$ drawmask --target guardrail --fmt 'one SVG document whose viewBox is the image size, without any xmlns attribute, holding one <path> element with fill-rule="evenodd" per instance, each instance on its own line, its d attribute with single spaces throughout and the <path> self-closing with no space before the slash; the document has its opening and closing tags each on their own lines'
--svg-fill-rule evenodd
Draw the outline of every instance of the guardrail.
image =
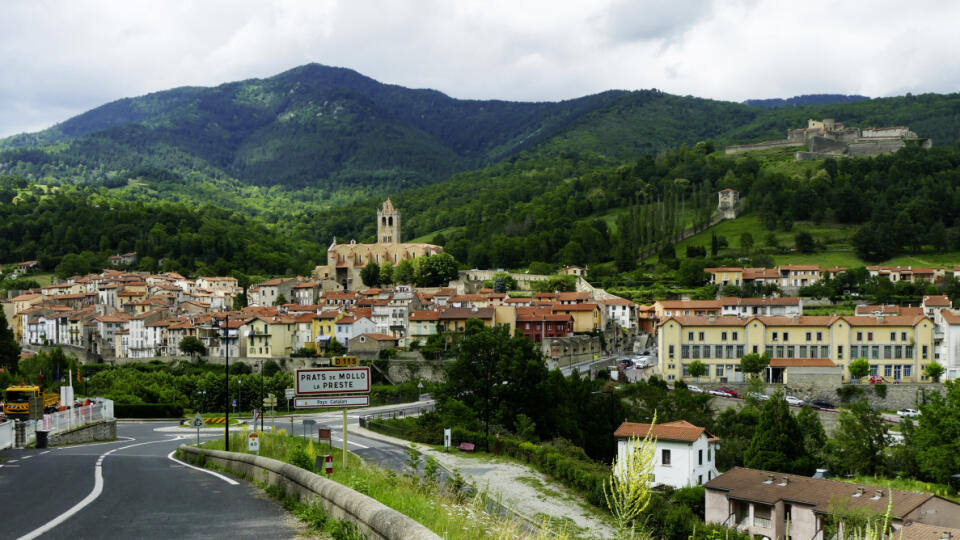
<svg viewBox="0 0 960 540">
<path fill-rule="evenodd" d="M 102 420 L 109 417 L 105 413 L 107 408 L 105 404 L 97 403 L 84 406 L 76 407 L 55 413 L 45 414 L 42 420 L 37 423 L 37 430 L 53 433 L 69 430 L 86 424 Z"/>
<path fill-rule="evenodd" d="M 15 442 L 14 423 L 13 421 L 6 421 L 1 423 L 0 424 L 0 450 L 13 447 Z"/>
</svg>

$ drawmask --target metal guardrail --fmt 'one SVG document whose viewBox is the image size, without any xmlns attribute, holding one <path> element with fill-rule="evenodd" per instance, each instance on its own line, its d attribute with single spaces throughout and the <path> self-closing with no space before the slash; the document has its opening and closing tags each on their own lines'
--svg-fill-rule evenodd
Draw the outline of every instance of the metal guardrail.
<svg viewBox="0 0 960 540">
<path fill-rule="evenodd" d="M 103 404 L 98 403 L 85 406 L 77 407 L 54 413 L 45 414 L 42 420 L 37 423 L 37 430 L 54 433 L 71 429 L 90 423 L 102 420 L 108 417 L 105 413 L 107 407 Z"/>
</svg>

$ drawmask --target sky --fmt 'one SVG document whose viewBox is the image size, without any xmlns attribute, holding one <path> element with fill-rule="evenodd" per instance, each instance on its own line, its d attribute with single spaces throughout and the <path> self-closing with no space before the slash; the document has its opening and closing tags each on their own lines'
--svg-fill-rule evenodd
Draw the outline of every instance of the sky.
<svg viewBox="0 0 960 540">
<path fill-rule="evenodd" d="M 180 86 L 207 86 L 254 77 L 267 77 L 309 62 L 350 68 L 380 81 L 415 88 L 434 88 L 456 98 L 554 101 L 615 89 L 659 89 L 670 93 L 734 101 L 818 93 L 860 94 L 875 97 L 930 92 L 956 92 L 960 83 L 959 1 L 860 0 L 789 2 L 781 0 L 370 0 L 120 0 L 4 0 L 0 6 L 0 137 L 40 130 L 107 102 Z"/>
</svg>

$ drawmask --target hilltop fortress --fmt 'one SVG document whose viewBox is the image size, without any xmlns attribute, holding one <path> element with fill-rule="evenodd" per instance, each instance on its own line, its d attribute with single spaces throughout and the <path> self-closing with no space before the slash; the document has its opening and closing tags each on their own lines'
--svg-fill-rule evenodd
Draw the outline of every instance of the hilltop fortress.
<svg viewBox="0 0 960 540">
<path fill-rule="evenodd" d="M 742 152 L 801 146 L 807 146 L 807 151 L 798 151 L 795 156 L 797 160 L 825 157 L 849 157 L 872 156 L 896 152 L 911 140 L 927 149 L 933 144 L 930 138 L 921 138 L 905 126 L 894 126 L 878 128 L 869 127 L 865 128 L 849 127 L 832 119 L 815 120 L 809 119 L 807 128 L 789 129 L 785 140 L 767 141 L 752 144 L 727 146 L 725 154 L 737 154 Z"/>
</svg>

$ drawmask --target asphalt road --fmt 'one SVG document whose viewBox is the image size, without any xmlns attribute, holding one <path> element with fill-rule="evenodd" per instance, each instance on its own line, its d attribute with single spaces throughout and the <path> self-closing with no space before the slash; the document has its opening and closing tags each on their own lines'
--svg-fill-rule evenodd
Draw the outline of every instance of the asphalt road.
<svg viewBox="0 0 960 540">
<path fill-rule="evenodd" d="M 194 440 L 194 435 L 154 431 L 159 427 L 173 425 L 160 423 L 117 423 L 120 441 L 40 450 L 8 450 L 0 453 L 0 538 L 157 538 L 295 538 L 299 531 L 296 521 L 257 486 L 188 467 L 167 457 L 183 442 Z"/>
</svg>

